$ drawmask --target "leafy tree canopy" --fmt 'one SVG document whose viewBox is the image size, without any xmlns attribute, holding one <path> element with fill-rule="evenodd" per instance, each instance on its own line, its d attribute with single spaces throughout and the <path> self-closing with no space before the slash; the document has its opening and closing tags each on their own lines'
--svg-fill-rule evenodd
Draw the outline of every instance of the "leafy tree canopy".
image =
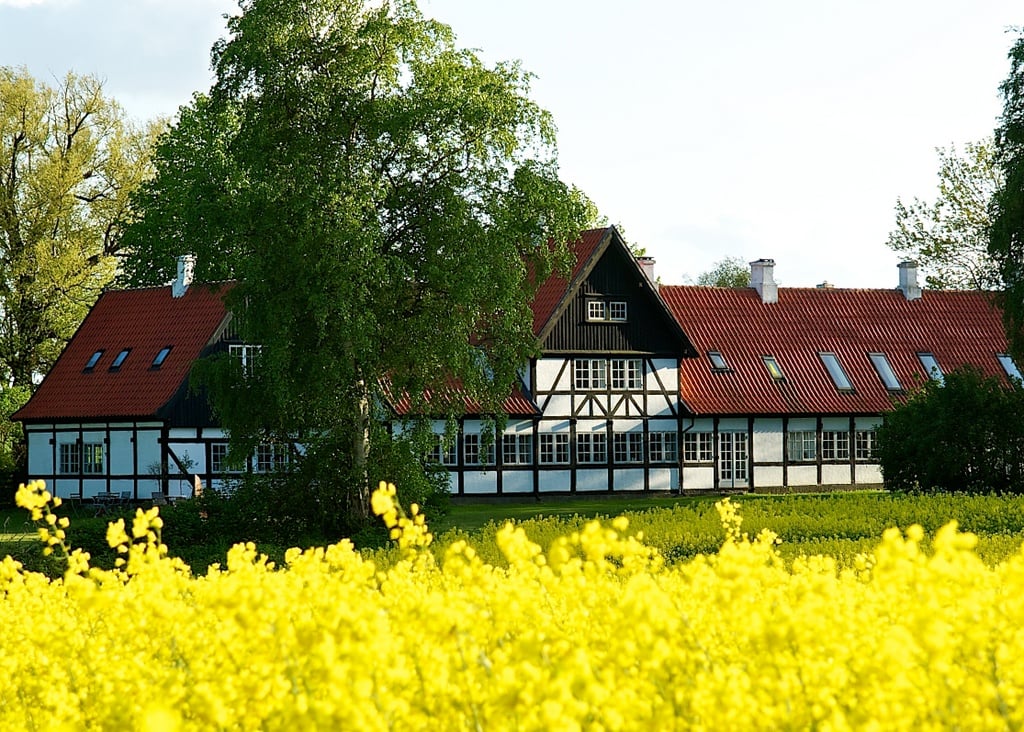
<svg viewBox="0 0 1024 732">
<path fill-rule="evenodd" d="M 530 77 L 516 62 L 485 66 L 476 55 L 456 46 L 451 28 L 422 16 L 412 0 L 398 0 L 375 7 L 358 0 L 241 0 L 241 14 L 228 20 L 228 36 L 212 50 L 216 82 L 208 95 L 197 95 L 156 149 L 157 175 L 138 196 L 143 215 L 127 234 L 133 255 L 126 265 L 126 280 L 139 285 L 172 280 L 175 256 L 187 251 L 196 253 L 199 280 L 238 279 L 229 301 L 243 339 L 262 346 L 258 370 L 249 379 L 225 360 L 203 375 L 235 450 L 250 450 L 258 439 L 303 437 L 312 455 L 333 466 L 334 479 L 362 487 L 354 503 L 365 509 L 367 426 L 373 412 L 398 394 L 409 394 L 418 410 L 445 414 L 462 409 L 462 400 L 442 400 L 454 379 L 487 410 L 496 410 L 535 347 L 530 301 L 535 288 L 555 267 L 567 265 L 566 243 L 577 237 L 589 211 L 585 196 L 558 180 L 554 127 L 549 115 L 528 98 Z M 428 408 L 420 395 L 434 394 Z"/>
<path fill-rule="evenodd" d="M 47 371 L 100 292 L 114 275 L 124 219 L 129 215 L 129 195 L 149 172 L 147 162 L 155 126 L 145 132 L 132 125 L 118 104 L 103 95 L 101 82 L 92 77 L 69 74 L 54 87 L 34 80 L 24 68 L 0 67 L 0 383 L 31 388 L 34 376 Z"/>
<path fill-rule="evenodd" d="M 738 257 L 726 257 L 716 263 L 712 269 L 699 275 L 694 283 L 700 286 L 723 287 L 734 287 L 741 288 L 750 286 L 750 270 L 748 264 Z"/>
<path fill-rule="evenodd" d="M 928 287 L 938 289 L 992 290 L 999 285 L 998 269 L 987 251 L 991 225 L 989 207 L 992 196 L 1002 183 L 1002 174 L 995 162 L 993 140 L 965 144 L 961 154 L 953 145 L 949 149 L 939 148 L 938 196 L 932 203 L 915 198 L 908 205 L 898 198 L 896 205 L 896 228 L 889 234 L 888 247 L 905 258 L 916 260 L 925 272 Z"/>
<path fill-rule="evenodd" d="M 998 267 L 1002 282 L 1002 300 L 1005 325 L 1012 355 L 1020 362 L 1024 357 L 1024 35 L 1020 35 L 1009 50 L 1010 72 L 1000 87 L 1004 100 L 1004 108 L 995 138 L 996 163 L 1003 176 L 1003 182 L 993 198 L 991 211 L 992 223 L 989 250 Z"/>
</svg>

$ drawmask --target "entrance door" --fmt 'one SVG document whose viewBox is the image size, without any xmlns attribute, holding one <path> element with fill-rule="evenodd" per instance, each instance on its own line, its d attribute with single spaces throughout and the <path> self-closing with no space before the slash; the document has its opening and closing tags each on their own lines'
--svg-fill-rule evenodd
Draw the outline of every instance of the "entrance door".
<svg viewBox="0 0 1024 732">
<path fill-rule="evenodd" d="M 719 432 L 718 468 L 719 488 L 748 487 L 748 436 L 746 432 Z"/>
</svg>

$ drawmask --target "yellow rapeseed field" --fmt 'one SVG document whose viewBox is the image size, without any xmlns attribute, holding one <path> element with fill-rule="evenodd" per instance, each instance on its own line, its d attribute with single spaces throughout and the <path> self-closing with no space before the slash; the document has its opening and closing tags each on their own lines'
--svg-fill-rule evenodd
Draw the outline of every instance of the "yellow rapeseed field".
<svg viewBox="0 0 1024 732">
<path fill-rule="evenodd" d="M 484 563 L 465 542 L 455 542 L 438 561 L 426 548 L 432 539 L 415 505 L 407 516 L 395 502 L 393 486 L 381 486 L 372 502 L 403 550 L 403 560 L 383 569 L 359 554 L 347 540 L 326 548 L 288 552 L 285 568 L 271 567 L 252 544 L 232 548 L 225 566 L 196 578 L 161 545 L 158 511 L 138 511 L 132 527 L 112 523 L 107 536 L 124 560 L 113 572 L 88 567 L 88 557 L 70 550 L 66 576 L 53 582 L 7 559 L 0 564 L 0 721 L 1 729 L 238 730 L 1017 730 L 1024 726 L 1024 553 L 988 567 L 974 553 L 975 538 L 950 523 L 933 538 L 931 554 L 921 552 L 922 529 L 888 530 L 875 549 L 846 570 L 824 555 L 782 562 L 770 531 L 751 539 L 742 533 L 735 503 L 718 504 L 728 536 L 717 553 L 670 566 L 638 537 L 625 537 L 626 519 L 592 523 L 542 550 L 510 523 L 497 536 L 508 567 Z M 59 554 L 68 552 L 62 522 L 49 511 L 57 502 L 38 481 L 20 489 L 17 500 L 42 524 L 41 539 Z"/>
</svg>

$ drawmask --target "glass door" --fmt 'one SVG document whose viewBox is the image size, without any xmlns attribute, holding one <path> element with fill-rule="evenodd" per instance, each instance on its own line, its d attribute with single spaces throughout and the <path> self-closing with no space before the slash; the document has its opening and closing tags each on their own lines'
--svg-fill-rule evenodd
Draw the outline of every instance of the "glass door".
<svg viewBox="0 0 1024 732">
<path fill-rule="evenodd" d="M 748 435 L 744 432 L 719 432 L 718 468 L 719 488 L 748 487 Z"/>
</svg>

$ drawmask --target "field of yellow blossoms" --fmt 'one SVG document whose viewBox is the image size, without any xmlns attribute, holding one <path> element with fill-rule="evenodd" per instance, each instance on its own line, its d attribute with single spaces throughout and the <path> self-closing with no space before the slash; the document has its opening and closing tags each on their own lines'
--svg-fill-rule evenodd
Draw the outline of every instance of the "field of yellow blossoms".
<svg viewBox="0 0 1024 732">
<path fill-rule="evenodd" d="M 112 572 L 89 568 L 87 557 L 65 546 L 64 524 L 42 482 L 21 488 L 17 498 L 43 526 L 40 538 L 59 554 L 68 553 L 68 572 L 58 581 L 24 571 L 9 557 L 0 566 L 0 730 L 57 730 L 780 730 L 1014 730 L 1024 728 L 1024 553 L 989 567 L 974 552 L 974 537 L 949 524 L 931 538 L 930 552 L 921 551 L 922 529 L 892 530 L 847 569 L 824 555 L 782 562 L 769 531 L 750 539 L 742 533 L 735 503 L 718 504 L 727 537 L 718 552 L 666 567 L 658 552 L 626 534 L 626 519 L 590 524 L 542 550 L 511 524 L 497 533 L 508 566 L 487 565 L 465 542 L 454 542 L 439 561 L 426 547 L 432 539 L 414 506 L 408 516 L 394 501 L 394 487 L 381 486 L 372 502 L 403 551 L 403 560 L 380 568 L 345 541 L 323 549 L 289 551 L 284 568 L 271 567 L 252 544 L 235 546 L 224 567 L 196 577 L 161 545 L 157 510 L 137 512 L 133 526 L 111 523 L 107 538 L 124 559 Z"/>
</svg>

